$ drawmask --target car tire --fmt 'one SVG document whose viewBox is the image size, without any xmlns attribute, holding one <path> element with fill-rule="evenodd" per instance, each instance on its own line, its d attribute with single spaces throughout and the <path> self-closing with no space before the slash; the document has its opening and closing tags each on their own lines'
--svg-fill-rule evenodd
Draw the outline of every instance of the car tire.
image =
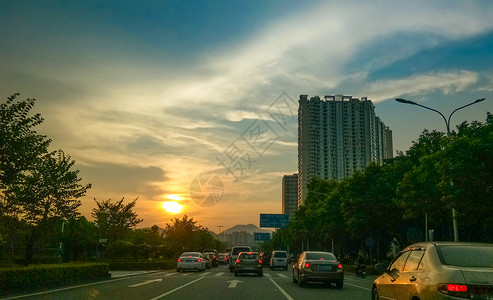
<svg viewBox="0 0 493 300">
<path fill-rule="evenodd" d="M 295 278 L 294 271 L 292 273 L 292 279 L 293 283 L 297 283 L 297 279 Z"/>
<path fill-rule="evenodd" d="M 234 276 L 237 277 L 238 275 L 238 273 L 236 272 L 234 272 Z"/>
<path fill-rule="evenodd" d="M 342 289 L 343 287 L 343 280 L 340 280 L 336 282 L 336 288 L 338 289 Z"/>
<path fill-rule="evenodd" d="M 376 287 L 372 289 L 372 300 L 380 300 L 379 295 L 378 297 L 378 292 L 376 288 Z"/>
<path fill-rule="evenodd" d="M 263 276 L 263 272 L 259 272 L 258 275 L 258 277 L 262 277 Z"/>
<path fill-rule="evenodd" d="M 178 268 L 177 267 L 176 271 L 179 272 L 182 270 Z"/>
</svg>

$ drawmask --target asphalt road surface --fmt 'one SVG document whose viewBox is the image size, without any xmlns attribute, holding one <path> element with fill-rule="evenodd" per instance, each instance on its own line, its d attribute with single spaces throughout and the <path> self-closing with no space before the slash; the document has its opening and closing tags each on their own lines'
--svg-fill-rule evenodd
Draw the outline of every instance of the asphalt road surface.
<svg viewBox="0 0 493 300">
<path fill-rule="evenodd" d="M 224 264 L 203 272 L 184 272 L 178 273 L 173 270 L 163 271 L 125 277 L 121 277 L 94 283 L 74 286 L 18 296 L 4 299 L 116 299 L 141 300 L 174 299 L 178 300 L 191 299 L 205 299 L 210 300 L 223 299 L 246 300 L 294 300 L 327 299 L 342 300 L 353 299 L 371 299 L 371 285 L 373 278 L 358 278 L 346 272 L 343 289 L 337 289 L 333 286 L 314 283 L 300 287 L 292 281 L 291 268 L 287 271 L 277 270 L 272 271 L 264 267 L 264 277 L 258 277 L 253 274 L 246 274 L 235 277 Z"/>
</svg>

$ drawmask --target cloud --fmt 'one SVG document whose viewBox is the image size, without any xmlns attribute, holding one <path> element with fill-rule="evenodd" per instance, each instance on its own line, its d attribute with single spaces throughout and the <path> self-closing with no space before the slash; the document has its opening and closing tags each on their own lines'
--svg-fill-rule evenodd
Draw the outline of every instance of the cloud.
<svg viewBox="0 0 493 300">
<path fill-rule="evenodd" d="M 459 71 L 455 72 L 442 72 L 423 74 L 413 76 L 399 79 L 377 81 L 368 85 L 368 93 L 372 95 L 372 101 L 377 102 L 397 97 L 403 95 L 417 95 L 431 92 L 439 90 L 446 94 L 455 93 L 463 91 L 477 83 L 479 76 L 477 73 L 469 71 Z"/>
</svg>

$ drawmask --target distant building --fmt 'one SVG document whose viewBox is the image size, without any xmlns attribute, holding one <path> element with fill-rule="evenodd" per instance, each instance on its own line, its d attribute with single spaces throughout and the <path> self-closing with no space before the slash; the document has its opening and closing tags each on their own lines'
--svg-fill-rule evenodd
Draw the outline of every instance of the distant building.
<svg viewBox="0 0 493 300">
<path fill-rule="evenodd" d="M 282 213 L 292 216 L 298 207 L 298 174 L 294 174 L 292 175 L 284 175 L 282 181 Z"/>
<path fill-rule="evenodd" d="M 382 163 L 385 159 L 393 157 L 392 132 L 375 114 L 373 103 L 365 97 L 359 99 L 344 95 L 326 96 L 322 99 L 316 96 L 309 99 L 307 95 L 300 95 L 298 117 L 298 207 L 303 204 L 308 181 L 315 176 L 325 179 L 341 180 L 350 177 L 357 170 L 362 170 L 372 162 Z"/>
</svg>

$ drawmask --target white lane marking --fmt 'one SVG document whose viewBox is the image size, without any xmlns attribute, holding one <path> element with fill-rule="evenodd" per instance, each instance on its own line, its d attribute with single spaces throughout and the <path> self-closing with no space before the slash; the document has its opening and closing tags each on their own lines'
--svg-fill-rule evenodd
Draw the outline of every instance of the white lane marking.
<svg viewBox="0 0 493 300">
<path fill-rule="evenodd" d="M 156 300 L 165 297 L 165 296 L 175 292 L 176 291 L 181 289 L 198 281 L 203 279 L 205 277 L 199 277 L 199 278 L 188 283 L 178 287 L 172 290 L 158 296 L 151 299 L 149 300 Z"/>
<path fill-rule="evenodd" d="M 286 278 L 287 276 L 283 274 L 277 273 L 276 274 L 280 277 Z"/>
<path fill-rule="evenodd" d="M 369 288 L 367 288 L 356 285 L 345 282 L 345 283 L 343 284 L 348 285 L 359 288 L 364 290 L 371 291 L 371 289 Z"/>
<path fill-rule="evenodd" d="M 202 277 L 210 274 L 212 272 L 205 272 L 199 275 L 197 276 L 202 276 Z"/>
<path fill-rule="evenodd" d="M 173 276 L 179 273 L 166 273 L 168 274 L 164 274 L 164 276 L 169 277 L 169 276 Z"/>
<path fill-rule="evenodd" d="M 184 273 L 179 276 L 189 276 L 193 273 Z"/>
<path fill-rule="evenodd" d="M 226 272 L 220 272 L 215 275 L 213 276 L 221 276 Z"/>
<path fill-rule="evenodd" d="M 143 282 L 128 286 L 130 288 L 134 287 L 138 287 L 144 285 L 154 282 L 162 281 L 162 277 L 161 279 L 157 279 L 149 280 Z"/>
<path fill-rule="evenodd" d="M 264 276 L 268 278 L 271 278 L 273 276 L 269 273 L 264 273 Z"/>
<path fill-rule="evenodd" d="M 229 288 L 236 288 L 236 287 L 238 283 L 242 283 L 242 281 L 238 280 L 233 280 L 229 281 L 226 281 L 230 283 L 228 287 Z"/>
<path fill-rule="evenodd" d="M 271 278 L 268 279 L 281 291 L 281 292 L 285 297 L 286 299 L 291 300 L 295 300 L 284 290 Z"/>
</svg>

